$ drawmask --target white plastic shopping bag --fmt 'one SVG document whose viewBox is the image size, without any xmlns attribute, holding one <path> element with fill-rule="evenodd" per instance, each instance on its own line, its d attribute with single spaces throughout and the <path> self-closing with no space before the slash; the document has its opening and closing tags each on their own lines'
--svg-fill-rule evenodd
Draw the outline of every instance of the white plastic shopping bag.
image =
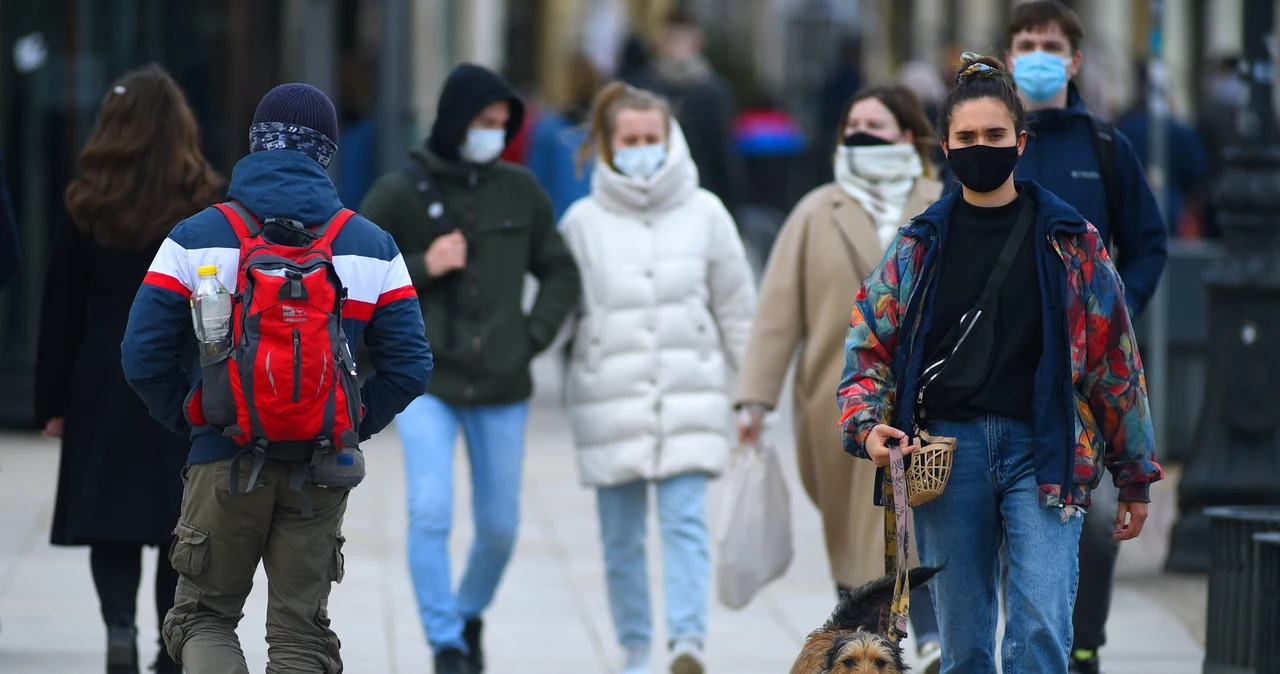
<svg viewBox="0 0 1280 674">
<path fill-rule="evenodd" d="M 785 574 L 793 558 L 792 528 L 788 488 L 776 453 L 767 446 L 756 443 L 741 447 L 735 454 L 727 479 L 727 486 L 716 534 L 718 550 L 716 577 L 718 599 L 726 607 L 737 610 L 745 607 L 761 588 Z"/>
</svg>

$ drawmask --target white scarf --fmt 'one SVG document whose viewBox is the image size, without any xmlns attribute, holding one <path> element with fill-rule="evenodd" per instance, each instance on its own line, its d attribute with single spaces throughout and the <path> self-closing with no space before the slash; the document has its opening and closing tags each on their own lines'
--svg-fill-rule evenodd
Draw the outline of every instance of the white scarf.
<svg viewBox="0 0 1280 674">
<path fill-rule="evenodd" d="M 892 144 L 878 146 L 838 147 L 834 170 L 837 183 L 841 189 L 860 204 L 875 222 L 883 248 L 887 248 L 900 226 L 904 208 L 917 178 L 923 175 L 923 164 L 914 144 Z"/>
</svg>

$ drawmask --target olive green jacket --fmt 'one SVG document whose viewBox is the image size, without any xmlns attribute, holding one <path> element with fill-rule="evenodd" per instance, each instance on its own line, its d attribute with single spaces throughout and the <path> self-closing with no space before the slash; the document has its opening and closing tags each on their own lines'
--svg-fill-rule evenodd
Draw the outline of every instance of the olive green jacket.
<svg viewBox="0 0 1280 674">
<path fill-rule="evenodd" d="M 446 160 L 422 146 L 410 152 L 414 160 L 423 163 L 439 188 L 445 213 L 467 240 L 467 268 L 434 280 L 428 275 L 424 254 L 441 231 L 424 207 L 407 174 L 400 169 L 384 175 L 373 185 L 361 204 L 360 213 L 390 233 L 401 251 L 418 294 L 435 365 L 428 393 L 456 406 L 476 406 L 512 403 L 527 399 L 533 393 L 529 361 L 551 343 L 580 293 L 580 279 L 577 265 L 557 229 L 550 200 L 533 175 L 523 167 L 501 161 L 485 166 Z M 539 292 L 529 315 L 522 308 L 525 273 L 531 273 L 539 281 Z"/>
</svg>

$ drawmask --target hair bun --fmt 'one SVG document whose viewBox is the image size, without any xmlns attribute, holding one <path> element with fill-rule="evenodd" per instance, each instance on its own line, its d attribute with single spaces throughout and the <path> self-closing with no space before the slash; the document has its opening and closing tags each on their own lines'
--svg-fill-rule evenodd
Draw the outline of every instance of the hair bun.
<svg viewBox="0 0 1280 674">
<path fill-rule="evenodd" d="M 1005 71 L 1004 65 L 996 58 L 966 51 L 961 56 L 961 64 L 957 71 L 955 82 L 966 80 L 979 79 L 998 76 Z"/>
</svg>

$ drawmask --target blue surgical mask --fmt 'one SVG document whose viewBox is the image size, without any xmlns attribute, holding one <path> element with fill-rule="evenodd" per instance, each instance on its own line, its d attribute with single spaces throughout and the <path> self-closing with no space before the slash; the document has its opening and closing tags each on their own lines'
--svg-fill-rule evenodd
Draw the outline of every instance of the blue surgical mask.
<svg viewBox="0 0 1280 674">
<path fill-rule="evenodd" d="M 662 143 L 642 146 L 624 148 L 615 151 L 613 164 L 616 169 L 623 174 L 631 177 L 643 179 L 648 178 L 654 174 L 666 159 L 666 147 Z"/>
<path fill-rule="evenodd" d="M 490 129 L 470 128 L 465 141 L 459 149 L 459 154 L 464 160 L 476 164 L 487 164 L 497 159 L 502 153 L 506 146 L 506 131 L 501 129 Z"/>
<path fill-rule="evenodd" d="M 1040 104 L 1048 102 L 1066 85 L 1068 79 L 1067 70 L 1069 59 L 1038 50 L 1016 57 L 1013 61 L 1013 77 L 1020 91 L 1030 102 Z"/>
</svg>

